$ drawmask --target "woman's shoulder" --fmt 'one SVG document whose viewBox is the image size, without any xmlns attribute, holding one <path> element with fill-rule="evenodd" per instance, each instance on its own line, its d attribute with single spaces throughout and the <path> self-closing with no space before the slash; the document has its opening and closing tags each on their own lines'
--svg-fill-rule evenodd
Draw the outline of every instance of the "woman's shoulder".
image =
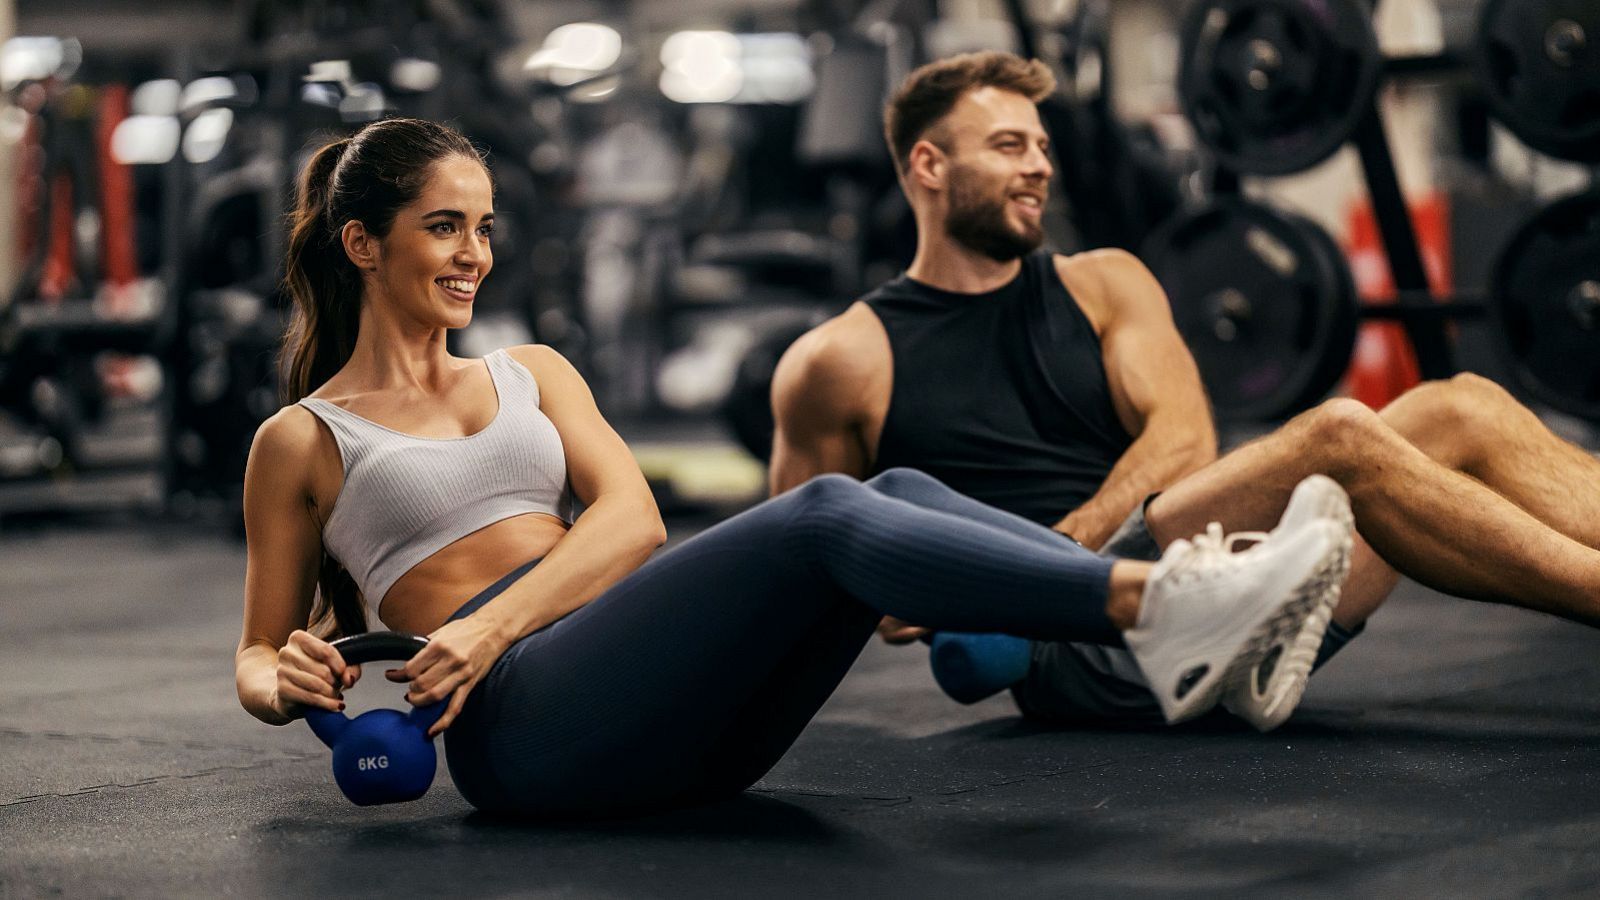
<svg viewBox="0 0 1600 900">
<path fill-rule="evenodd" d="M 325 428 L 311 411 L 298 404 L 288 404 L 258 426 L 252 445 L 252 455 L 277 464 L 293 464 L 307 461 L 316 457 L 326 443 Z"/>
<path fill-rule="evenodd" d="M 565 358 L 553 348 L 548 345 L 535 343 L 509 346 L 503 351 L 515 360 L 526 365 L 548 366 L 554 364 L 567 365 Z"/>
<path fill-rule="evenodd" d="M 256 509 L 256 515 L 291 517 L 296 521 L 305 521 L 292 511 L 303 510 L 308 502 L 313 510 L 330 509 L 342 486 L 342 471 L 339 452 L 331 432 L 306 408 L 292 403 L 282 408 L 259 426 L 252 443 L 245 473 L 245 503 L 247 520 Z"/>
<path fill-rule="evenodd" d="M 553 348 L 543 344 L 526 344 L 507 347 L 504 351 L 510 358 L 519 363 L 533 375 L 536 381 L 543 383 L 548 380 L 558 381 L 576 374 L 576 371 L 569 361 Z"/>
</svg>

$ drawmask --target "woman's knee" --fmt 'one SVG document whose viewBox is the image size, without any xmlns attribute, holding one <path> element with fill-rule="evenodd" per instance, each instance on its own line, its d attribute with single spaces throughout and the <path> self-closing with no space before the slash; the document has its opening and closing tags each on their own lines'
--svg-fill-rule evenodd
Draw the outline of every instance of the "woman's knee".
<svg viewBox="0 0 1600 900">
<path fill-rule="evenodd" d="M 867 527 L 874 511 L 868 506 L 875 501 L 882 503 L 886 498 L 852 478 L 838 474 L 827 474 L 813 478 L 774 502 L 789 504 L 782 510 L 782 530 L 791 557 L 813 568 L 821 565 L 827 547 L 861 527 Z"/>
<path fill-rule="evenodd" d="M 787 504 L 790 510 L 789 521 L 824 516 L 857 503 L 862 495 L 869 492 L 862 483 L 846 475 L 830 473 L 814 477 L 788 493 L 780 496 L 775 502 Z"/>
<path fill-rule="evenodd" d="M 865 485 L 880 493 L 890 496 L 901 497 L 913 495 L 943 485 L 937 479 L 917 469 L 902 467 L 896 467 L 884 471 L 865 482 Z"/>
<path fill-rule="evenodd" d="M 859 492 L 863 486 L 861 482 L 849 476 L 837 473 L 827 473 L 811 478 L 794 491 L 797 499 L 807 502 L 825 501 Z"/>
</svg>

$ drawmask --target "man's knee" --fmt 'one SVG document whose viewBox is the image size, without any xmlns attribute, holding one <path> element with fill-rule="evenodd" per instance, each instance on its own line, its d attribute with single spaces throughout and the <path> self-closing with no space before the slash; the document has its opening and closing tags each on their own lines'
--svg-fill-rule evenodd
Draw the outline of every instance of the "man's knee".
<svg viewBox="0 0 1600 900">
<path fill-rule="evenodd" d="M 1451 395 L 1451 403 L 1456 421 L 1477 426 L 1479 430 L 1488 430 L 1511 421 L 1515 417 L 1533 413 L 1500 384 L 1475 373 L 1466 372 L 1455 375 L 1445 382 Z"/>
<path fill-rule="evenodd" d="M 1509 393 L 1500 385 L 1492 380 L 1473 372 L 1461 372 L 1444 381 L 1456 390 L 1490 402 L 1515 402 Z"/>
<path fill-rule="evenodd" d="M 1295 419 L 1284 430 L 1283 434 L 1290 439 L 1293 452 L 1311 454 L 1319 463 L 1318 470 L 1337 476 L 1341 469 L 1376 451 L 1395 436 L 1374 411 L 1359 401 L 1348 398 L 1335 398 L 1323 402 Z"/>
<path fill-rule="evenodd" d="M 1450 378 L 1423 383 L 1402 395 L 1384 409 L 1382 417 L 1397 433 L 1435 459 L 1458 469 L 1470 463 L 1485 438 L 1525 409 L 1512 395 L 1497 383 L 1474 373 L 1461 373 Z"/>
<path fill-rule="evenodd" d="M 1407 392 L 1390 405 L 1395 406 L 1411 401 L 1434 410 L 1440 415 L 1457 420 L 1512 409 L 1521 409 L 1522 405 L 1498 383 L 1475 373 L 1463 372 L 1446 379 L 1425 382 Z"/>
</svg>

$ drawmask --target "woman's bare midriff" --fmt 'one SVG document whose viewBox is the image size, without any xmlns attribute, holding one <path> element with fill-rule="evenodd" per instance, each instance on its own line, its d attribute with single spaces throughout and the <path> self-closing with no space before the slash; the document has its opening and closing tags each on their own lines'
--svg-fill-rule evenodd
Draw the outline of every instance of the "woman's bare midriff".
<svg viewBox="0 0 1600 900">
<path fill-rule="evenodd" d="M 569 526 L 553 516 L 535 513 L 501 520 L 456 541 L 419 563 L 394 583 L 382 601 L 380 612 L 384 628 L 425 635 L 439 628 L 462 604 L 518 566 L 547 554 L 566 533 Z"/>
</svg>

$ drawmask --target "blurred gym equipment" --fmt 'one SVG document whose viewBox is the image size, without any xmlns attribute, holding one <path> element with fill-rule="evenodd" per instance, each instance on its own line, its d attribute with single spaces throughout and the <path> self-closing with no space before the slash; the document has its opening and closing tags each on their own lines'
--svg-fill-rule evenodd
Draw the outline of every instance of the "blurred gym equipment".
<svg viewBox="0 0 1600 900">
<path fill-rule="evenodd" d="M 1220 420 L 1239 422 L 1277 421 L 1309 407 L 1328 393 L 1348 366 L 1360 319 L 1396 319 L 1405 327 L 1424 378 L 1444 378 L 1457 371 L 1447 324 L 1493 312 L 1497 341 L 1523 393 L 1564 412 L 1600 422 L 1600 376 L 1592 363 L 1600 349 L 1593 296 L 1600 293 L 1593 266 L 1594 200 L 1589 194 L 1558 201 L 1534 218 L 1501 248 L 1473 248 L 1497 258 L 1492 292 L 1441 296 L 1429 286 L 1413 224 L 1401 195 L 1374 90 L 1381 79 L 1468 68 L 1458 54 L 1385 60 L 1378 52 L 1367 7 L 1352 0 L 1204 0 L 1191 7 L 1184 23 L 1179 92 L 1196 134 L 1216 157 L 1216 203 L 1180 214 L 1145 245 L 1143 254 L 1169 294 L 1180 330 L 1193 351 Z M 1597 13 L 1580 4 L 1519 0 L 1491 0 L 1482 10 L 1478 34 L 1479 74 L 1494 111 L 1535 149 L 1592 162 L 1600 123 L 1595 57 L 1584 50 Z M 1282 175 L 1313 165 L 1349 139 L 1356 143 L 1396 295 L 1393 305 L 1358 304 L 1346 259 L 1325 233 L 1310 221 L 1229 197 L 1239 190 L 1239 173 Z"/>
</svg>

